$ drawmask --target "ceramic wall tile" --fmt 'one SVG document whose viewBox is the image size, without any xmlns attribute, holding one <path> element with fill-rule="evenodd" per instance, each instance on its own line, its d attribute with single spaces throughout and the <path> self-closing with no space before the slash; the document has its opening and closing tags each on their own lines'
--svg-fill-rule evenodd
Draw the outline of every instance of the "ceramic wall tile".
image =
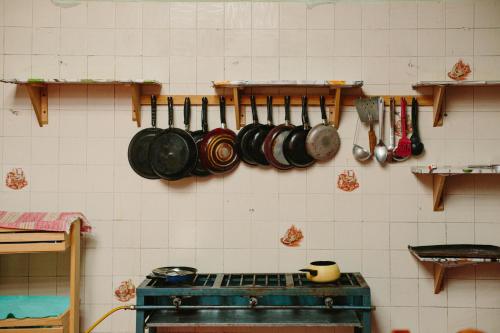
<svg viewBox="0 0 500 333">
<path fill-rule="evenodd" d="M 448 308 L 448 328 L 447 332 L 451 333 L 461 329 L 464 327 L 476 327 L 476 310 L 467 306 L 466 308 Z"/>
<path fill-rule="evenodd" d="M 325 3 L 327 4 L 319 4 L 315 6 L 309 7 L 306 8 L 307 22 L 307 29 L 332 29 L 334 26 L 334 16 L 335 6 L 332 4 Z"/>
</svg>

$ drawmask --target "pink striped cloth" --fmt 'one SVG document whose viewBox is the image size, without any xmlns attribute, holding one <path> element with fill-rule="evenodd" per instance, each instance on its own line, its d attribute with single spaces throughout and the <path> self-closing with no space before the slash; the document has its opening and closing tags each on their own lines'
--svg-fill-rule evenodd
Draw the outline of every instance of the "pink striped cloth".
<svg viewBox="0 0 500 333">
<path fill-rule="evenodd" d="M 30 230 L 53 231 L 62 231 L 69 233 L 72 223 L 79 219 L 82 221 L 81 226 L 81 232 L 90 232 L 91 228 L 86 217 L 82 214 L 77 212 L 14 212 L 0 211 L 0 228 Z"/>
</svg>

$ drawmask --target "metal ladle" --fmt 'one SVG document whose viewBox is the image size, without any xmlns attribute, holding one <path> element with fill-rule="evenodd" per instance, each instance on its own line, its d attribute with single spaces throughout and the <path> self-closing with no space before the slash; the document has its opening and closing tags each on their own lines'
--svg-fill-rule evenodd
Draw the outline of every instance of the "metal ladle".
<svg viewBox="0 0 500 333">
<path fill-rule="evenodd" d="M 359 123 L 360 121 L 358 117 L 354 136 L 353 148 L 352 149 L 352 153 L 355 159 L 361 162 L 367 161 L 367 160 L 371 158 L 371 154 L 369 151 L 357 144 L 359 133 Z"/>
<path fill-rule="evenodd" d="M 384 99 L 380 96 L 378 100 L 379 123 L 379 140 L 374 150 L 374 154 L 377 161 L 382 164 L 386 162 L 388 154 L 388 150 L 386 146 L 383 141 L 384 135 L 384 120 L 385 112 Z"/>
</svg>

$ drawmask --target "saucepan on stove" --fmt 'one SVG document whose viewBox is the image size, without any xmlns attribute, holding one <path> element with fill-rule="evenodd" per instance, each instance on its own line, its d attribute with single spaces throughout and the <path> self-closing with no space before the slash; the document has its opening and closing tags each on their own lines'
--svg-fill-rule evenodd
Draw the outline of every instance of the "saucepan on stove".
<svg viewBox="0 0 500 333">
<path fill-rule="evenodd" d="M 169 266 L 167 267 L 162 267 L 154 269 L 151 274 L 146 277 L 150 279 L 161 280 L 166 283 L 171 284 L 191 283 L 193 280 L 197 272 L 197 269 L 191 267 L 179 266 Z"/>
<path fill-rule="evenodd" d="M 333 261 L 312 261 L 308 267 L 304 269 L 300 269 L 301 272 L 306 272 L 306 276 L 307 280 L 318 283 L 325 283 L 332 282 L 336 280 L 340 277 L 340 271 L 338 265 Z"/>
</svg>

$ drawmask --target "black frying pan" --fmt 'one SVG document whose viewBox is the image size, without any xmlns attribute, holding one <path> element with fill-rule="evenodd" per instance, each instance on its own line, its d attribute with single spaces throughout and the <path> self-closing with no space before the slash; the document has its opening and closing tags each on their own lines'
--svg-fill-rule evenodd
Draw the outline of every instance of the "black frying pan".
<svg viewBox="0 0 500 333">
<path fill-rule="evenodd" d="M 237 135 L 236 141 L 236 145 L 238 149 L 238 153 L 241 160 L 250 165 L 256 165 L 258 164 L 254 159 L 252 155 L 250 147 L 251 141 L 253 135 L 248 132 L 253 133 L 254 128 L 258 128 L 265 125 L 259 123 L 256 104 L 255 100 L 255 96 L 251 96 L 251 107 L 253 123 L 247 125 L 240 130 Z"/>
<path fill-rule="evenodd" d="M 156 127 L 156 116 L 157 106 L 156 95 L 151 95 L 151 121 L 152 127 L 150 128 L 144 129 L 135 134 L 130 143 L 128 149 L 128 157 L 129 163 L 133 170 L 140 176 L 149 179 L 157 179 L 160 177 L 152 170 L 149 159 L 149 153 L 150 145 L 158 133 L 162 132 L 162 129 Z"/>
<path fill-rule="evenodd" d="M 206 133 L 208 133 L 208 123 L 207 119 L 208 105 L 208 101 L 207 97 L 202 97 L 201 121 L 202 126 L 201 130 L 196 130 L 198 131 L 191 132 L 191 137 L 192 136 L 196 144 L 198 151 L 198 158 L 196 164 L 191 173 L 196 176 L 203 176 L 201 177 L 207 176 L 211 174 L 209 170 L 204 166 L 201 160 L 201 152 L 200 154 L 201 143 Z"/>
<path fill-rule="evenodd" d="M 272 96 L 267 96 L 267 124 L 254 128 L 252 138 L 250 144 L 250 149 L 251 155 L 256 162 L 260 165 L 269 165 L 264 152 L 263 145 L 266 137 L 270 131 L 274 128 L 273 121 Z"/>
<path fill-rule="evenodd" d="M 196 164 L 198 156 L 196 144 L 188 131 L 173 127 L 173 99 L 169 96 L 168 101 L 169 127 L 155 137 L 150 147 L 150 163 L 154 172 L 160 177 L 167 180 L 177 180 L 182 178 L 188 176 Z M 184 123 L 187 130 L 189 129 L 189 114 L 184 113 Z"/>
<path fill-rule="evenodd" d="M 302 121 L 303 125 L 295 127 L 289 134 L 285 139 L 283 143 L 283 150 L 285 158 L 289 161 L 289 163 L 296 167 L 303 168 L 307 167 L 313 164 L 316 161 L 306 152 L 306 139 L 310 129 L 310 126 L 307 111 L 307 97 L 303 95 L 302 100 Z"/>
</svg>

